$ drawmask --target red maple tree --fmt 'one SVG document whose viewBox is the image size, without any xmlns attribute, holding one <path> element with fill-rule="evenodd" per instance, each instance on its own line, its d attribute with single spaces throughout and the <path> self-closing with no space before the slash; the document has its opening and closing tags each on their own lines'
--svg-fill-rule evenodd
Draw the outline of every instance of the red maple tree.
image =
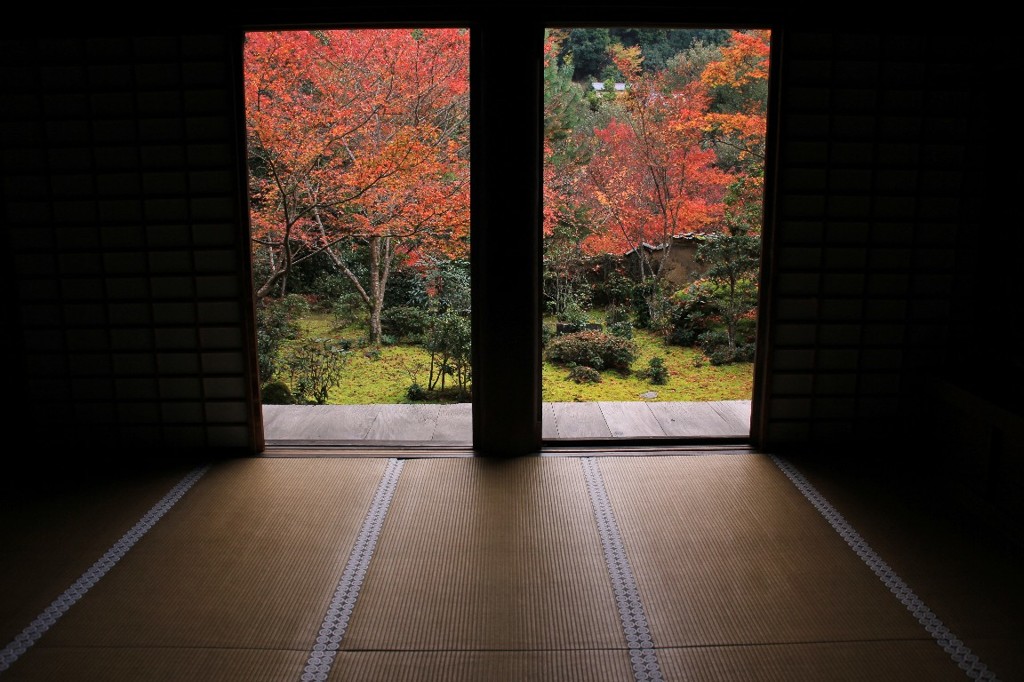
<svg viewBox="0 0 1024 682">
<path fill-rule="evenodd" d="M 247 34 L 245 45 L 245 103 L 250 174 L 250 209 L 253 253 L 265 275 L 255 284 L 258 298 L 285 291 L 288 275 L 302 261 L 323 253 L 350 280 L 369 312 L 371 341 L 378 343 L 381 337 L 381 313 L 389 277 L 397 262 L 462 256 L 468 251 L 469 203 L 469 33 L 463 29 L 356 29 L 352 30 L 259 32 Z"/>
<path fill-rule="evenodd" d="M 710 106 L 707 87 L 697 79 L 675 88 L 669 88 L 665 72 L 644 72 L 639 48 L 617 48 L 612 56 L 628 85 L 619 98 L 623 113 L 603 128 L 594 131 L 599 143 L 586 169 L 591 185 L 590 199 L 594 215 L 601 225 L 584 243 L 584 249 L 591 253 L 624 253 L 632 250 L 638 255 L 642 278 L 656 277 L 671 248 L 673 236 L 685 233 L 699 233 L 716 230 L 724 212 L 723 197 L 732 177 L 718 165 L 715 151 L 703 144 L 705 132 L 703 122 Z"/>
<path fill-rule="evenodd" d="M 731 232 L 739 229 L 748 234 L 759 235 L 761 230 L 764 176 L 770 48 L 770 30 L 734 31 L 721 49 L 721 58 L 708 64 L 701 75 L 702 82 L 715 91 L 719 99 L 725 102 L 705 115 L 704 124 L 708 138 L 718 150 L 720 164 L 729 166 L 737 177 L 732 189 L 733 197 L 727 210 L 726 222 Z"/>
<path fill-rule="evenodd" d="M 640 48 L 614 45 L 609 52 L 626 86 L 622 92 L 585 96 L 592 110 L 611 117 L 608 123 L 580 126 L 589 116 L 571 97 L 561 65 L 554 60 L 565 34 L 552 31 L 545 46 L 545 76 L 544 221 L 546 282 L 568 280 L 587 257 L 635 255 L 641 279 L 657 283 L 671 254 L 675 237 L 686 234 L 758 235 L 761 228 L 770 32 L 766 30 L 733 31 L 727 41 L 713 51 L 702 44 L 677 55 L 665 70 L 646 70 Z M 649 288 L 652 320 L 657 314 L 657 286 Z M 557 286 L 549 296 L 557 303 Z"/>
</svg>

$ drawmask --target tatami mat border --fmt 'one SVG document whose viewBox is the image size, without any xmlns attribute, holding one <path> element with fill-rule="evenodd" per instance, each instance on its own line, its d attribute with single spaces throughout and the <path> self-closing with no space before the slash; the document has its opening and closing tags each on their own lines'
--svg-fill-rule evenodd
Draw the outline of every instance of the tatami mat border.
<svg viewBox="0 0 1024 682">
<path fill-rule="evenodd" d="M 397 485 L 404 461 L 399 459 L 391 459 L 386 468 L 337 587 L 301 677 L 302 682 L 323 681 L 327 679 L 345 633 L 386 516 Z"/>
<path fill-rule="evenodd" d="M 843 516 L 791 463 L 776 455 L 769 455 L 771 459 L 872 571 L 899 600 L 961 669 L 965 671 L 969 679 L 989 682 L 997 682 L 998 678 L 941 620 L 874 550 Z"/>
<path fill-rule="evenodd" d="M 629 648 L 630 660 L 636 682 L 663 679 L 639 590 L 627 557 L 623 540 L 613 513 L 612 506 L 597 463 L 593 457 L 584 457 L 580 459 L 597 522 L 623 630 Z"/>
<path fill-rule="evenodd" d="M 67 589 L 57 598 L 0 652 L 0 672 L 6 670 L 100 580 L 156 523 L 210 468 L 206 465 L 194 469 L 187 474 L 130 529 Z"/>
</svg>

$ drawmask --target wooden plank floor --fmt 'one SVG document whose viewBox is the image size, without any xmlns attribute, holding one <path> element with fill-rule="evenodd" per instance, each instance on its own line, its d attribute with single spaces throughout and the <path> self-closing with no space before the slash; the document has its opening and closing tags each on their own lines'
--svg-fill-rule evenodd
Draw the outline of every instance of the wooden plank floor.
<svg viewBox="0 0 1024 682">
<path fill-rule="evenodd" d="M 448 405 L 425 404 L 300 406 L 292 405 L 263 405 L 265 439 L 269 445 L 307 442 L 427 442 L 444 445 L 467 446 L 472 444 L 471 403 Z M 747 438 L 750 430 L 750 400 L 705 402 L 548 402 L 544 404 L 542 436 L 546 440 L 576 440 L 628 438 Z"/>
</svg>

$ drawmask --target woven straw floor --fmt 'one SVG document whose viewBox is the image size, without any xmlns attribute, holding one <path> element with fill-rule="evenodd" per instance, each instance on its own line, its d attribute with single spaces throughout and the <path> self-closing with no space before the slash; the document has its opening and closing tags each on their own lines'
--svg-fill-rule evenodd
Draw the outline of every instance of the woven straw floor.
<svg viewBox="0 0 1024 682">
<path fill-rule="evenodd" d="M 747 453 L 611 457 L 535 457 L 496 462 L 477 458 L 261 457 L 93 481 L 7 497 L 0 522 L 0 680 L 168 680 L 500 681 L 767 680 L 930 681 L 1022 678 L 1020 563 L 930 513 L 824 472 L 809 473 L 777 457 Z"/>
</svg>

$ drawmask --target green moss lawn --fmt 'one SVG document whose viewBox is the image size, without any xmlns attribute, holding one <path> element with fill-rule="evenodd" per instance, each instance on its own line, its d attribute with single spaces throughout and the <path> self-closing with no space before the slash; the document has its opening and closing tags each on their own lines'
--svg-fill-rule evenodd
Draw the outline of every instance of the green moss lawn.
<svg viewBox="0 0 1024 682">
<path fill-rule="evenodd" d="M 578 384 L 568 378 L 569 369 L 545 361 L 543 367 L 542 399 L 546 402 L 636 401 L 641 400 L 696 402 L 727 400 L 750 400 L 752 393 L 753 363 L 742 363 L 717 367 L 699 362 L 700 354 L 692 349 L 665 345 L 661 339 L 641 330 L 635 330 L 633 339 L 637 346 L 637 357 L 632 366 L 633 372 L 627 376 L 611 370 L 601 372 L 602 382 L 591 384 Z M 424 387 L 427 383 L 429 356 L 420 346 L 403 344 L 385 345 L 377 349 L 353 344 L 341 383 L 331 390 L 328 404 L 386 404 L 409 403 L 405 390 L 415 381 Z M 358 327 L 335 329 L 330 315 L 312 315 L 303 321 L 304 335 L 351 339 L 354 343 L 364 334 Z M 650 358 L 661 356 L 669 375 L 667 384 L 655 385 L 637 375 L 638 371 L 646 368 Z M 656 397 L 644 397 L 650 391 L 657 393 Z"/>
</svg>

